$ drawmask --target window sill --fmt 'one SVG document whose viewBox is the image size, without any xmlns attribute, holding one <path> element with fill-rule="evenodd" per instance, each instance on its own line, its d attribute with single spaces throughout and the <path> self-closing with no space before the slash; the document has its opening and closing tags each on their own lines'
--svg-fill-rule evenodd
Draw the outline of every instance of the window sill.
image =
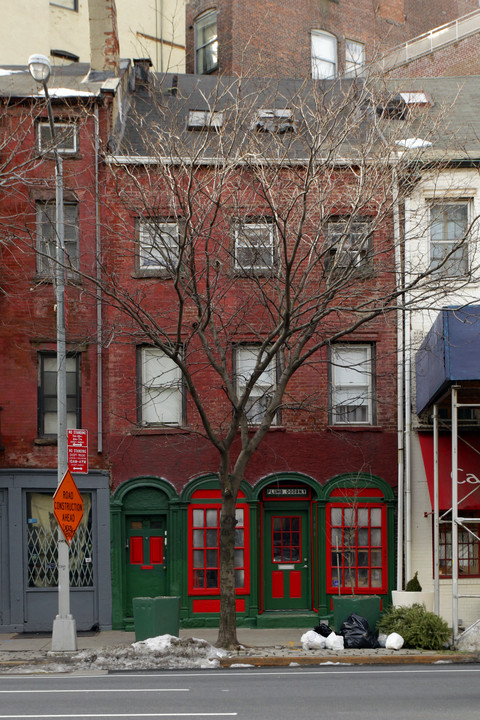
<svg viewBox="0 0 480 720">
<path fill-rule="evenodd" d="M 184 427 L 168 426 L 140 426 L 130 432 L 131 435 L 158 435 L 181 434 L 187 434 L 191 432 L 190 429 Z"/>
<path fill-rule="evenodd" d="M 56 446 L 57 444 L 57 438 L 56 436 L 54 437 L 43 437 L 35 438 L 33 442 L 34 442 L 34 445 L 41 446 Z"/>
<path fill-rule="evenodd" d="M 383 430 L 382 426 L 364 424 L 366 425 L 333 425 L 329 424 L 327 429 L 333 432 L 382 432 Z"/>
</svg>

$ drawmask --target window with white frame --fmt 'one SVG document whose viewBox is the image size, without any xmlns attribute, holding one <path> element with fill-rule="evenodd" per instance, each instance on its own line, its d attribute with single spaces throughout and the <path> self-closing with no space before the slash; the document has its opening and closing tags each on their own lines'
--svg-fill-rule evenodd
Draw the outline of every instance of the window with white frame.
<svg viewBox="0 0 480 720">
<path fill-rule="evenodd" d="M 325 79 L 334 78 L 337 73 L 337 41 L 335 36 L 323 31 L 313 30 L 311 33 L 311 52 L 312 74 L 312 79 Z"/>
<path fill-rule="evenodd" d="M 57 357 L 55 353 L 42 353 L 39 356 L 38 391 L 38 437 L 57 435 Z M 80 354 L 66 356 L 66 392 L 67 414 L 67 427 L 73 429 L 81 428 L 80 419 Z"/>
<path fill-rule="evenodd" d="M 56 223 L 56 201 L 37 201 L 36 206 L 37 265 L 37 270 L 40 274 L 54 276 L 56 263 L 57 236 Z M 79 269 L 79 207 L 77 202 L 66 202 L 64 206 L 64 228 L 65 264 L 68 273 L 72 274 Z"/>
<path fill-rule="evenodd" d="M 328 248 L 328 268 L 333 269 L 346 269 L 361 268 L 365 269 L 371 265 L 372 259 L 372 238 L 370 222 L 366 219 L 339 218 L 328 222 L 327 226 Z"/>
<path fill-rule="evenodd" d="M 365 46 L 361 43 L 351 40 L 346 40 L 345 49 L 345 72 L 351 75 L 358 76 L 363 72 L 365 61 Z"/>
<path fill-rule="evenodd" d="M 140 407 L 140 420 L 143 425 L 161 425 L 178 426 L 182 424 L 183 418 L 183 391 L 181 371 L 172 359 L 161 350 L 153 347 L 141 347 L 140 352 L 140 384 L 141 388 Z"/>
<path fill-rule="evenodd" d="M 274 229 L 272 223 L 260 222 L 253 222 L 249 223 L 238 223 L 235 227 L 235 269 L 239 271 L 248 272 L 254 272 L 271 271 L 274 267 L 275 258 L 274 245 Z"/>
<path fill-rule="evenodd" d="M 331 365 L 331 424 L 372 424 L 374 412 L 373 396 L 374 392 L 372 346 L 368 344 L 359 345 L 353 344 L 332 346 L 330 357 Z"/>
<path fill-rule="evenodd" d="M 276 364 L 273 358 L 257 379 L 250 393 L 245 409 L 248 422 L 253 425 L 261 424 L 269 402 L 276 385 Z M 238 345 L 235 350 L 236 372 L 236 384 L 239 397 L 243 395 L 255 369 L 261 353 L 260 346 L 252 345 Z M 276 424 L 278 418 L 274 418 L 273 424 Z"/>
<path fill-rule="evenodd" d="M 39 152 L 52 152 L 55 147 L 59 153 L 66 154 L 75 154 L 78 150 L 78 128 L 77 123 L 55 123 L 54 126 L 55 137 L 52 141 L 51 127 L 49 122 L 39 122 L 37 126 L 37 141 Z"/>
<path fill-rule="evenodd" d="M 167 222 L 153 218 L 148 220 L 141 220 L 139 224 L 139 241 L 138 260 L 139 270 L 146 272 L 162 272 L 175 270 L 178 264 L 179 258 L 179 230 L 178 223 L 174 222 Z"/>
<path fill-rule="evenodd" d="M 430 208 L 430 267 L 437 273 L 450 276 L 462 276 L 468 272 L 468 246 L 467 235 L 469 220 L 469 201 L 464 201 L 453 202 L 431 203 Z"/>
<path fill-rule="evenodd" d="M 195 40 L 195 73 L 200 74 L 208 74 L 214 71 L 218 68 L 218 48 L 217 25 L 217 11 L 208 11 L 197 19 L 194 24 Z"/>
</svg>

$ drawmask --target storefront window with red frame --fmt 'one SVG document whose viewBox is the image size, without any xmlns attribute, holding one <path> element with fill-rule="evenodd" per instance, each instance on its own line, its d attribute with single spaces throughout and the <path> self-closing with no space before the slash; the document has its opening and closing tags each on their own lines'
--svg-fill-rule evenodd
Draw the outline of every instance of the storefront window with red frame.
<svg viewBox="0 0 480 720">
<path fill-rule="evenodd" d="M 190 592 L 197 593 L 219 592 L 219 543 L 220 521 L 220 505 L 208 505 L 206 506 L 195 506 L 191 508 L 190 577 Z M 235 578 L 236 588 L 240 590 L 246 588 L 246 576 L 245 527 L 245 508 L 236 508 L 235 547 Z"/>
<path fill-rule="evenodd" d="M 386 556 L 386 515 L 384 506 L 362 503 L 358 505 L 352 504 L 333 504 L 327 508 L 327 580 L 328 592 L 337 592 L 346 593 L 385 592 L 387 583 Z"/>
</svg>

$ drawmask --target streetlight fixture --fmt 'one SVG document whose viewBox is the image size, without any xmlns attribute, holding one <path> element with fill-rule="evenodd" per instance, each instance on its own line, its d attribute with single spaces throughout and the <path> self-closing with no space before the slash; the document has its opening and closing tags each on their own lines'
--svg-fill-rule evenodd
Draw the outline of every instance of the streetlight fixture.
<svg viewBox="0 0 480 720">
<path fill-rule="evenodd" d="M 35 54 L 28 59 L 28 67 L 33 80 L 42 85 L 45 94 L 55 162 L 56 210 L 56 262 L 54 276 L 56 303 L 57 359 L 57 486 L 60 484 L 68 468 L 67 444 L 66 356 L 65 303 L 65 271 L 66 263 L 64 233 L 63 172 L 62 158 L 55 143 L 55 130 L 52 106 L 47 84 L 51 73 L 51 66 L 47 56 Z M 77 649 L 76 623 L 70 612 L 69 555 L 69 547 L 59 527 L 58 532 L 58 613 L 54 620 L 52 634 L 52 651 L 73 651 Z"/>
</svg>

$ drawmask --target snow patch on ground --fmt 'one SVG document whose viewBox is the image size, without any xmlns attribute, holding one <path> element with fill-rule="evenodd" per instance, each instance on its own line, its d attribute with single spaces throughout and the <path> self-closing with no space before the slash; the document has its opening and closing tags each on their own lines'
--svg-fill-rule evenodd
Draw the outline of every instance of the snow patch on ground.
<svg viewBox="0 0 480 720">
<path fill-rule="evenodd" d="M 227 655 L 226 651 L 216 648 L 205 640 L 190 638 L 180 638 L 170 635 L 163 635 L 126 646 L 84 650 L 71 654 L 61 663 L 56 653 L 49 653 L 51 660 L 33 665 L 27 665 L 6 670 L 9 674 L 30 673 L 64 673 L 89 670 L 98 671 L 139 670 L 196 668 L 205 669 L 218 667 L 220 659 Z"/>
</svg>

